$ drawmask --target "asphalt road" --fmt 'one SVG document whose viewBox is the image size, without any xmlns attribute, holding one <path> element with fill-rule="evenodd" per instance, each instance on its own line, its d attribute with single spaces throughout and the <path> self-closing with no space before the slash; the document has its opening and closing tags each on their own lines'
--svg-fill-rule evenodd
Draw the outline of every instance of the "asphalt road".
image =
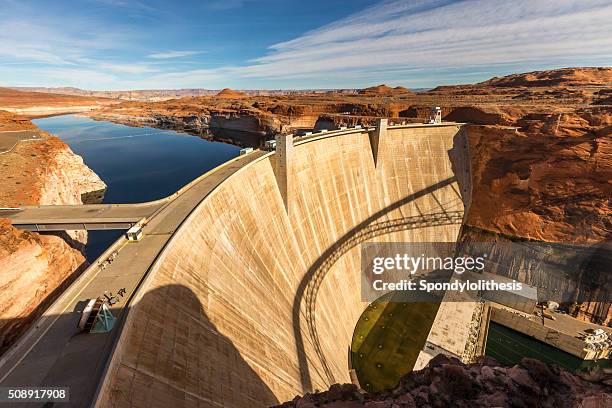
<svg viewBox="0 0 612 408">
<path fill-rule="evenodd" d="M 12 150 L 17 143 L 22 140 L 35 140 L 40 138 L 39 131 L 25 130 L 23 131 L 4 131 L 0 132 L 0 154 L 6 153 Z"/>
</svg>

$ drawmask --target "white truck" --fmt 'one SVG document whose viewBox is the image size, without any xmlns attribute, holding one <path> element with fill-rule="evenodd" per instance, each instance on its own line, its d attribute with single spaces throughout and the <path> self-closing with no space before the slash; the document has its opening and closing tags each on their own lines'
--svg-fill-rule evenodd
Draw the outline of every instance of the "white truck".
<svg viewBox="0 0 612 408">
<path fill-rule="evenodd" d="M 142 231 L 142 227 L 138 225 L 135 225 L 128 229 L 126 233 L 126 237 L 128 241 L 135 242 L 140 241 L 143 235 Z"/>
</svg>

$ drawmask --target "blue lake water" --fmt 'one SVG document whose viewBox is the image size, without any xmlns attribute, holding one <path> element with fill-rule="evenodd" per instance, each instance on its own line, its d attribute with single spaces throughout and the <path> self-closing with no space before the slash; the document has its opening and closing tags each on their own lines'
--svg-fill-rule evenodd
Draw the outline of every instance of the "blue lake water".
<svg viewBox="0 0 612 408">
<path fill-rule="evenodd" d="M 181 187 L 205 172 L 237 156 L 240 148 L 231 144 L 207 140 L 195 136 L 168 130 L 163 130 L 146 127 L 132 127 L 71 115 L 65 115 L 32 120 L 37 126 L 59 137 L 69 145 L 73 151 L 82 157 L 84 161 L 108 186 L 103 203 L 131 203 L 155 200 L 170 195 Z M 95 260 L 123 231 L 91 231 L 89 236 L 86 252 L 88 260 Z"/>
</svg>

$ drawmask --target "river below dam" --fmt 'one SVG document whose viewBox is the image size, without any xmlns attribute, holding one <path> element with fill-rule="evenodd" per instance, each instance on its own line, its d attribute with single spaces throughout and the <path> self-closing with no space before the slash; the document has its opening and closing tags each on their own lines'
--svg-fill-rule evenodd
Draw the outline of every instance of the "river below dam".
<svg viewBox="0 0 612 408">
<path fill-rule="evenodd" d="M 588 370 L 596 366 L 600 366 L 603 368 L 608 368 L 612 367 L 611 361 L 606 359 L 597 361 L 585 361 L 570 354 L 516 331 L 491 321 L 489 328 L 486 349 L 486 354 L 497 359 L 501 363 L 505 365 L 512 365 L 517 364 L 523 357 L 535 358 L 550 364 L 555 364 L 564 367 L 572 372 Z"/>
<path fill-rule="evenodd" d="M 240 148 L 231 144 L 207 140 L 191 135 L 170 130 L 163 130 L 147 127 L 133 127 L 72 115 L 63 115 L 32 120 L 38 127 L 57 136 L 67 143 L 74 152 L 82 157 L 84 161 L 108 186 L 102 203 L 134 203 L 154 200 L 166 197 L 200 175 L 237 156 Z M 88 242 L 85 249 L 87 260 L 93 261 L 124 232 L 112 229 L 111 231 L 89 231 Z"/>
</svg>

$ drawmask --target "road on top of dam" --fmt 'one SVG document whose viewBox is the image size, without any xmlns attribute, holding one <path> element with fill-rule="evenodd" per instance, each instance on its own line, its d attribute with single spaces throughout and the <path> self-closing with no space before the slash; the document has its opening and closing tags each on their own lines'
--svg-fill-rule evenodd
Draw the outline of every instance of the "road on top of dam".
<svg viewBox="0 0 612 408">
<path fill-rule="evenodd" d="M 82 407 L 90 405 L 98 388 L 127 313 L 129 301 L 174 233 L 198 204 L 222 182 L 247 164 L 263 157 L 268 152 L 256 151 L 250 154 L 236 158 L 198 178 L 176 196 L 163 203 L 147 221 L 143 228 L 144 237 L 138 242 L 129 242 L 123 237 L 116 242 L 92 265 L 80 275 L 77 279 L 34 324 L 15 346 L 0 359 L 0 385 L 4 387 L 69 387 L 69 406 Z M 84 301 L 102 296 L 106 293 L 115 295 L 120 301 L 109 308 L 117 319 L 113 329 L 108 333 L 94 335 L 80 332 L 77 326 Z M 23 406 L 44 406 L 46 403 L 32 403 Z M 121 289 L 125 289 L 123 296 L 118 293 Z"/>
</svg>

